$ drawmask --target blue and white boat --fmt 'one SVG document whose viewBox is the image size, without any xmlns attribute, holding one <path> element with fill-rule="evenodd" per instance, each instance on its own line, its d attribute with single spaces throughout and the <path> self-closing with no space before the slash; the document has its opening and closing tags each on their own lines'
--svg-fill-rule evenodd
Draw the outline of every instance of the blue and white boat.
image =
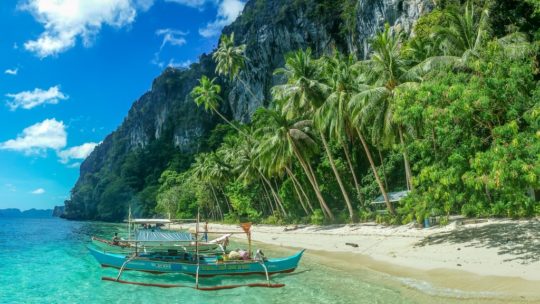
<svg viewBox="0 0 540 304">
<path fill-rule="evenodd" d="M 104 267 L 112 267 L 124 270 L 134 270 L 155 273 L 181 273 L 196 276 L 204 277 L 222 275 L 226 275 L 271 274 L 292 272 L 297 268 L 304 251 L 304 249 L 291 256 L 282 258 L 237 260 L 232 260 L 224 261 L 214 256 L 209 256 L 199 255 L 197 260 L 197 255 L 192 255 L 184 253 L 177 256 L 169 255 L 160 255 L 156 253 L 133 255 L 128 255 L 120 253 L 112 253 L 90 246 L 89 250 L 96 260 Z"/>
</svg>

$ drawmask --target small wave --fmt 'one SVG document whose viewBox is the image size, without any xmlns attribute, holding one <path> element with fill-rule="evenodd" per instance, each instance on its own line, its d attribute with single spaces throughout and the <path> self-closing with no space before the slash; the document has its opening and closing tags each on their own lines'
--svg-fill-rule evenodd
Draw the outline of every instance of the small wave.
<svg viewBox="0 0 540 304">
<path fill-rule="evenodd" d="M 464 299 L 479 298 L 493 298 L 504 297 L 503 293 L 494 292 L 490 291 L 465 291 L 463 290 L 436 286 L 428 282 L 420 280 L 409 278 L 401 277 L 397 277 L 396 280 L 408 287 L 419 291 L 427 295 L 444 297 Z"/>
</svg>

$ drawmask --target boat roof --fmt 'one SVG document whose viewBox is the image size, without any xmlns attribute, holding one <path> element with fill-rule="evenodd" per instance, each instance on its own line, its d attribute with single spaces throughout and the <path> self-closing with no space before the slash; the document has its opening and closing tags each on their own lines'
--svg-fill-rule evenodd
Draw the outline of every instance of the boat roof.
<svg viewBox="0 0 540 304">
<path fill-rule="evenodd" d="M 404 190 L 406 191 L 392 192 L 387 193 L 388 198 L 390 202 L 396 202 L 400 201 L 408 195 L 410 191 Z M 372 204 L 384 204 L 385 202 L 383 195 L 379 195 L 375 200 L 370 203 Z"/>
<path fill-rule="evenodd" d="M 194 241 L 193 236 L 188 232 L 182 232 L 162 230 L 158 229 L 159 230 L 147 229 L 141 229 L 136 231 L 135 240 L 138 241 Z"/>
<path fill-rule="evenodd" d="M 140 224 L 165 224 L 172 223 L 172 221 L 168 219 L 133 219 L 132 218 L 131 223 Z"/>
</svg>

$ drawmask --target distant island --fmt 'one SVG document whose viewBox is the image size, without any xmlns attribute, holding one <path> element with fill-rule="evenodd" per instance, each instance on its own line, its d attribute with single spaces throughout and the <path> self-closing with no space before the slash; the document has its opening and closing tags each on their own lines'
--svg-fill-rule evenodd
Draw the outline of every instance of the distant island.
<svg viewBox="0 0 540 304">
<path fill-rule="evenodd" d="M 15 208 L 10 208 L 8 209 L 0 209 L 0 218 L 49 218 L 53 216 L 53 210 L 51 209 L 40 210 L 38 209 L 31 209 L 23 211 L 20 210 Z"/>
</svg>

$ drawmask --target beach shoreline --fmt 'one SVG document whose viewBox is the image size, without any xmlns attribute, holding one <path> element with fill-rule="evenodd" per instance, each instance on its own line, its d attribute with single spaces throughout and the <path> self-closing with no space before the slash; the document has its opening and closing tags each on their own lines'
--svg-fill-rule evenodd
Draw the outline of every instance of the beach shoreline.
<svg viewBox="0 0 540 304">
<path fill-rule="evenodd" d="M 490 219 L 464 225 L 453 223 L 446 226 L 423 229 L 412 225 L 394 226 L 385 226 L 372 223 L 322 226 L 306 225 L 273 226 L 269 225 L 253 225 L 252 230 L 252 241 L 285 248 L 306 249 L 308 254 L 313 255 L 327 263 L 346 269 L 358 267 L 389 275 L 393 277 L 409 288 L 425 290 L 427 284 L 443 293 L 483 294 L 522 301 L 540 301 L 540 220 L 508 220 Z M 232 225 L 209 223 L 208 228 L 210 232 L 241 231 L 239 225 Z M 245 240 L 245 235 L 240 234 L 233 237 Z M 188 225 L 181 225 L 190 229 L 195 227 Z"/>
</svg>

